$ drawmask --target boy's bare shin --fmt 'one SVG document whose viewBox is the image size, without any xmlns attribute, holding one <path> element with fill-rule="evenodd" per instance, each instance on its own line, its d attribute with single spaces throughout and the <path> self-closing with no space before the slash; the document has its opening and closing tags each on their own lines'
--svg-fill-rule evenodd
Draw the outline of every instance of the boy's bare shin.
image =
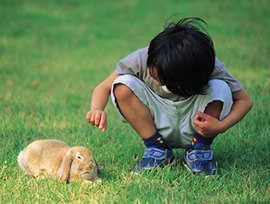
<svg viewBox="0 0 270 204">
<path fill-rule="evenodd" d="M 122 84 L 117 84 L 114 89 L 114 94 L 116 98 L 119 109 L 126 119 L 142 139 L 147 139 L 151 137 L 156 131 L 152 116 L 149 110 L 128 87 Z"/>
</svg>

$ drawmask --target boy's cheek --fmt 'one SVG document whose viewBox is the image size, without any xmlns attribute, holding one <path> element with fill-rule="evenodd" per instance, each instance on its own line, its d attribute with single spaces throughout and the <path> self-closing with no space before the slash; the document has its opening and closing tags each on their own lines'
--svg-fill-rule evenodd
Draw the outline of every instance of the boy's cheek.
<svg viewBox="0 0 270 204">
<path fill-rule="evenodd" d="M 154 83 L 158 86 L 162 86 L 163 84 L 160 82 L 154 79 Z"/>
</svg>

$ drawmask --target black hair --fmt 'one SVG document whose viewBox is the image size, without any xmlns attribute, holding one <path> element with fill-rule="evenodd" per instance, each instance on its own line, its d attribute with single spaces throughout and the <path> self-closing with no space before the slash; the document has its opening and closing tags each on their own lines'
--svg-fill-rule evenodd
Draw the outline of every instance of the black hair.
<svg viewBox="0 0 270 204">
<path fill-rule="evenodd" d="M 156 36 L 150 43 L 148 51 L 147 67 L 149 68 L 149 73 L 154 79 L 153 70 L 156 69 L 158 77 L 157 79 L 173 93 L 177 95 L 187 97 L 198 94 L 205 94 L 205 91 L 208 86 L 208 82 L 215 65 L 215 52 L 212 40 L 211 39 L 201 23 L 207 24 L 206 22 L 199 18 L 186 18 L 175 23 L 171 23 L 165 27 L 163 31 Z"/>
</svg>

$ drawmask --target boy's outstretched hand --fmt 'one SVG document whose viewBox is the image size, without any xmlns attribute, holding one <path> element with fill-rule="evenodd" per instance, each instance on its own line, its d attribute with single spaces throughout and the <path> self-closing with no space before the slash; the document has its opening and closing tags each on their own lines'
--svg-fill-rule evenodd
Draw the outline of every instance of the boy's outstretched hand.
<svg viewBox="0 0 270 204">
<path fill-rule="evenodd" d="M 222 123 L 221 121 L 212 116 L 202 112 L 198 111 L 197 113 L 197 117 L 193 120 L 193 124 L 195 125 L 195 130 L 201 135 L 207 137 L 213 137 L 217 135 L 218 134 L 223 132 Z"/>
<path fill-rule="evenodd" d="M 105 132 L 107 127 L 107 117 L 105 112 L 104 111 L 94 110 L 95 111 L 91 111 L 87 112 L 86 116 L 86 120 L 87 122 L 100 128 L 102 132 Z"/>
</svg>

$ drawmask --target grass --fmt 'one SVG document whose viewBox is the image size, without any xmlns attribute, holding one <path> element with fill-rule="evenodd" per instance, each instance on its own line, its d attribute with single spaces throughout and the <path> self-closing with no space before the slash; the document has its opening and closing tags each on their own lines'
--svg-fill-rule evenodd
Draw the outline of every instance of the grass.
<svg viewBox="0 0 270 204">
<path fill-rule="evenodd" d="M 269 57 L 270 51 L 269 34 L 270 17 L 269 10 L 270 4 L 268 0 L 210 1 L 184 1 L 138 0 L 130 1 L 80 0 L 52 1 L 38 0 L 0 0 L 0 186 L 0 203 L 56 203 L 80 202 L 87 203 L 264 203 L 270 202 L 270 137 L 270 86 Z M 207 28 L 214 41 L 218 58 L 223 61 L 230 72 L 239 79 L 253 100 L 254 106 L 251 112 L 239 123 L 216 139 L 213 148 L 215 152 L 214 161 L 218 169 L 218 177 L 207 179 L 194 176 L 185 170 L 182 164 L 184 150 L 178 149 L 174 151 L 178 164 L 171 169 L 166 168 L 140 176 L 131 175 L 130 170 L 141 157 L 144 150 L 144 145 L 128 124 L 122 124 L 110 101 L 106 109 L 109 123 L 107 133 L 102 133 L 99 129 L 88 125 L 85 120 L 85 115 L 88 110 L 92 92 L 95 86 L 113 72 L 118 61 L 134 50 L 147 46 L 149 42 L 162 28 L 167 18 L 176 14 L 172 19 L 195 16 L 205 19 L 208 23 Z M 18 166 L 16 159 L 19 152 L 34 139 L 58 138 L 72 145 L 82 145 L 90 149 L 94 154 L 101 167 L 102 183 L 93 187 L 82 187 L 78 181 L 67 185 L 51 179 L 38 180 L 25 176 Z"/>
</svg>

